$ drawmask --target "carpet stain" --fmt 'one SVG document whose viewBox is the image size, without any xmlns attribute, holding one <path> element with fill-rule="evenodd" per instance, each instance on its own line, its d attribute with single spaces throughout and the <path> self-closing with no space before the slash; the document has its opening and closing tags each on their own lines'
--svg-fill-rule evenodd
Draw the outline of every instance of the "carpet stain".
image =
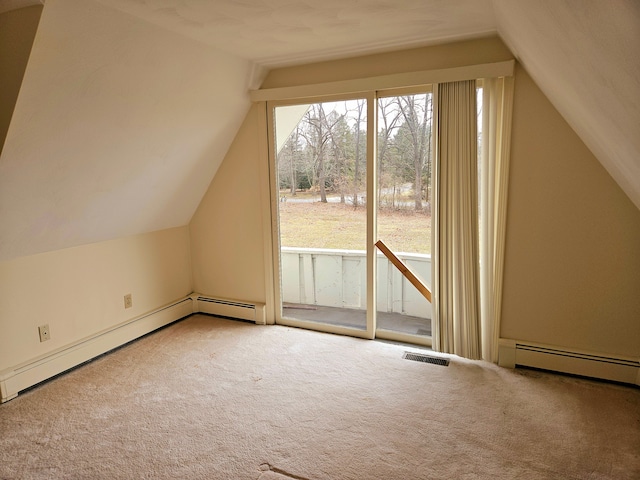
<svg viewBox="0 0 640 480">
<path fill-rule="evenodd" d="M 269 464 L 265 462 L 265 464 L 260 465 L 259 469 L 263 472 L 258 478 L 257 480 L 310 480 L 308 478 L 292 474 Z"/>
</svg>

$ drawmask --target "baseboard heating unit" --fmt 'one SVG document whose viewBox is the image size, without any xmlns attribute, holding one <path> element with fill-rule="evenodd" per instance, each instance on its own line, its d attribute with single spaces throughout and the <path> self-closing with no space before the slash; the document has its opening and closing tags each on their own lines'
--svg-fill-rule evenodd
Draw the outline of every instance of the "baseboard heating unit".
<svg viewBox="0 0 640 480">
<path fill-rule="evenodd" d="M 514 368 L 518 366 L 530 367 L 583 376 L 608 380 L 630 384 L 640 385 L 640 359 L 636 358 L 609 355 L 563 348 L 554 346 L 544 345 L 507 339 L 500 339 L 499 348 L 499 366 Z"/>
<path fill-rule="evenodd" d="M 265 308 L 265 304 L 247 302 L 209 297 L 201 295 L 194 295 L 194 311 L 198 312 L 250 321 L 259 324 L 266 324 Z"/>
</svg>

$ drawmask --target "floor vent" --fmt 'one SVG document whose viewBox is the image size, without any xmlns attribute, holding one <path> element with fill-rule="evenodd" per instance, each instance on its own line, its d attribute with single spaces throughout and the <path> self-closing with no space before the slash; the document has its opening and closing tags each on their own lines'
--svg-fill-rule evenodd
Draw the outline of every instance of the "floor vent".
<svg viewBox="0 0 640 480">
<path fill-rule="evenodd" d="M 418 354 L 409 352 L 405 352 L 402 358 L 414 361 L 433 364 L 443 366 L 449 366 L 449 360 L 422 354 Z"/>
</svg>

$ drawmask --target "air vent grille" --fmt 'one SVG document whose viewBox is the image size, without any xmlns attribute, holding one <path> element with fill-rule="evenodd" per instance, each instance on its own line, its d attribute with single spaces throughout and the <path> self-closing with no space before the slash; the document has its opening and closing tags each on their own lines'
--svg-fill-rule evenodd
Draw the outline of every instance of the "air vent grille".
<svg viewBox="0 0 640 480">
<path fill-rule="evenodd" d="M 405 352 L 402 358 L 405 359 L 420 362 L 433 364 L 443 366 L 449 366 L 449 360 L 443 358 L 435 357 L 423 354 L 412 353 L 410 352 Z"/>
</svg>

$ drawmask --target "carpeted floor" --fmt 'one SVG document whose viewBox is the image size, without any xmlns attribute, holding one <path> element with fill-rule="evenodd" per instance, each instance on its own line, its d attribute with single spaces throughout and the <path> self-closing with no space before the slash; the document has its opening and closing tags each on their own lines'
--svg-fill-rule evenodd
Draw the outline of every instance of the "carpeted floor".
<svg viewBox="0 0 640 480">
<path fill-rule="evenodd" d="M 419 349 L 277 326 L 267 327 L 196 315 L 155 333 L 0 405 L 0 479 L 141 479 L 150 478 L 280 480 L 299 479 L 640 479 L 640 389 L 532 371 L 501 369 L 495 365 L 452 358 L 448 368 L 401 359 L 404 351 Z"/>
</svg>

